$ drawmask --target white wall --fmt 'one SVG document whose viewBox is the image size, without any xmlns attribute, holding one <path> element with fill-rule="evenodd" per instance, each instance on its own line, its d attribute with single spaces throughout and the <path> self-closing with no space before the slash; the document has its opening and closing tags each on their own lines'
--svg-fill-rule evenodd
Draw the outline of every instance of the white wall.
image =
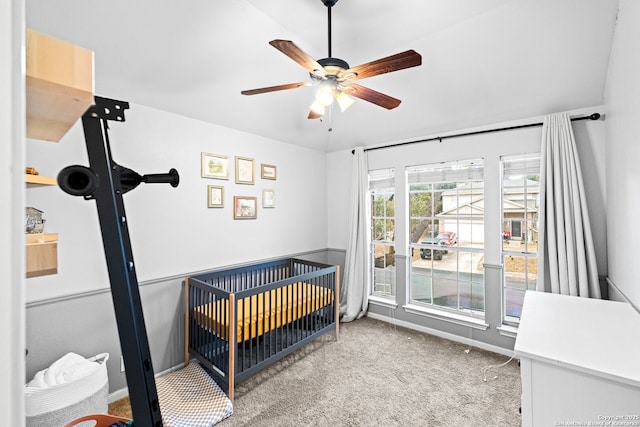
<svg viewBox="0 0 640 427">
<path fill-rule="evenodd" d="M 640 252 L 640 229 L 638 223 L 638 215 L 640 211 L 640 168 L 638 162 L 640 158 L 640 59 L 638 53 L 638 40 L 640 40 L 640 3 L 636 0 L 620 0 L 618 19 L 606 89 L 605 104 L 607 108 L 606 142 L 607 186 L 608 207 L 607 211 L 609 280 L 623 295 L 612 292 L 619 299 L 624 299 L 624 295 L 640 311 L 640 264 L 637 260 Z"/>
<path fill-rule="evenodd" d="M 165 184 L 144 184 L 124 195 L 124 199 L 138 279 L 142 282 L 223 266 L 326 248 L 327 211 L 325 207 L 326 193 L 326 154 L 134 104 L 126 112 L 126 122 L 111 122 L 109 133 L 113 159 L 119 164 L 141 173 L 164 173 L 174 166 L 180 173 L 180 186 L 174 189 Z M 30 188 L 27 192 L 27 205 L 43 210 L 46 219 L 45 232 L 59 232 L 58 253 L 58 274 L 28 279 L 26 285 L 28 302 L 85 292 L 109 287 L 95 202 L 68 195 L 57 187 Z M 75 164 L 88 166 L 87 153 L 81 123 L 77 122 L 59 144 L 34 140 L 27 140 L 27 162 L 43 175 L 56 176 L 63 167 Z M 229 156 L 232 164 L 229 181 L 201 178 L 201 151 Z M 258 196 L 259 208 L 256 220 L 233 220 L 233 195 Z M 255 185 L 235 184 L 234 155 L 255 159 Z M 223 185 L 225 189 L 225 208 L 207 208 L 207 185 Z M 273 188 L 276 192 L 276 208 L 262 209 L 262 188 Z M 260 179 L 260 162 L 277 166 L 277 181 Z"/>
</svg>

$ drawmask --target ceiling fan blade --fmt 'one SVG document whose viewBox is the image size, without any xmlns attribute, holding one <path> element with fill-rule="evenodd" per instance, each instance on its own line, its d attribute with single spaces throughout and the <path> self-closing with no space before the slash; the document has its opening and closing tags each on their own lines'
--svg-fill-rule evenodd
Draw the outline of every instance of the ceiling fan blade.
<svg viewBox="0 0 640 427">
<path fill-rule="evenodd" d="M 283 90 L 293 89 L 305 86 L 309 86 L 311 84 L 303 81 L 298 83 L 293 83 L 274 86 L 260 88 L 248 90 L 241 91 L 241 94 L 246 95 L 252 95 L 265 93 Z"/>
<path fill-rule="evenodd" d="M 318 119 L 322 117 L 324 115 L 317 112 L 312 109 L 310 109 L 308 115 L 308 119 Z"/>
<path fill-rule="evenodd" d="M 404 69 L 422 65 L 422 59 L 421 55 L 413 50 L 408 50 L 403 52 L 373 61 L 353 67 L 347 70 L 342 71 L 338 76 L 339 79 L 352 80 L 357 80 Z"/>
<path fill-rule="evenodd" d="M 343 92 L 348 95 L 356 97 L 380 106 L 389 110 L 398 107 L 402 100 L 400 100 L 376 91 L 357 84 L 350 84 L 343 89 Z"/>
<path fill-rule="evenodd" d="M 308 71 L 313 74 L 324 76 L 325 74 L 324 69 L 318 62 L 292 42 L 293 41 L 276 39 L 268 43 L 292 59 Z"/>
</svg>

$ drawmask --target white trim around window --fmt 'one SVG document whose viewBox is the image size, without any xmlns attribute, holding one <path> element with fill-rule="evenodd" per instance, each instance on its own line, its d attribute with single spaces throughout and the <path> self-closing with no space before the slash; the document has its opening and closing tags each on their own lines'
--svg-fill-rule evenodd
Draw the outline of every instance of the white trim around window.
<svg viewBox="0 0 640 427">
<path fill-rule="evenodd" d="M 370 294 L 368 298 L 369 303 L 388 308 L 393 309 L 397 309 L 398 305 L 395 300 L 395 295 L 393 298 L 389 298 L 381 297 L 374 295 Z"/>
<path fill-rule="evenodd" d="M 403 306 L 403 309 L 408 313 L 432 318 L 443 321 L 473 328 L 479 330 L 486 330 L 490 327 L 483 319 L 462 315 L 449 310 L 437 309 L 415 304 L 408 304 Z"/>
</svg>

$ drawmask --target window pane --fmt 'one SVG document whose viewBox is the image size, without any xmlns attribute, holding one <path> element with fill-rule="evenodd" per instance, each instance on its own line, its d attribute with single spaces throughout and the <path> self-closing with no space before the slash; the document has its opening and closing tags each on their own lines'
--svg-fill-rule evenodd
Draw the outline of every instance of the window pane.
<svg viewBox="0 0 640 427">
<path fill-rule="evenodd" d="M 433 290 L 434 304 L 438 306 L 450 308 L 458 310 L 458 284 L 457 280 L 440 278 L 433 278 Z"/>
<path fill-rule="evenodd" d="M 432 279 L 430 275 L 419 272 L 415 272 L 411 274 L 411 288 L 410 292 L 413 300 L 424 303 L 432 303 L 431 295 L 431 291 Z"/>
<path fill-rule="evenodd" d="M 481 285 L 476 283 L 460 281 L 459 283 L 460 293 L 460 310 L 472 312 L 484 312 L 484 287 Z"/>
<path fill-rule="evenodd" d="M 431 184 L 425 183 L 420 183 L 416 184 L 414 183 L 409 185 L 409 191 L 411 192 L 428 191 L 432 190 L 433 186 Z"/>
<path fill-rule="evenodd" d="M 393 169 L 369 171 L 369 188 L 371 200 L 371 244 L 370 249 L 371 281 L 371 294 L 376 296 L 395 297 L 395 246 L 392 244 L 395 238 L 394 173 Z"/>
<path fill-rule="evenodd" d="M 395 296 L 395 253 L 394 246 L 386 245 L 373 245 L 374 258 L 373 279 L 373 285 L 372 290 L 374 295 L 385 296 Z"/>
<path fill-rule="evenodd" d="M 384 240 L 386 226 L 385 228 L 385 219 L 383 218 L 374 218 L 372 221 L 372 226 L 373 224 L 372 230 L 373 234 L 372 235 L 372 240 L 375 241 L 380 241 Z"/>
<path fill-rule="evenodd" d="M 393 219 L 388 219 L 386 222 L 386 231 L 385 240 L 390 242 L 394 242 L 395 232 L 395 220 Z"/>
<path fill-rule="evenodd" d="M 484 313 L 484 274 L 482 266 L 484 239 L 484 184 L 482 176 L 482 160 L 418 166 L 407 168 L 407 175 L 409 183 L 409 210 L 411 265 L 410 276 L 411 280 L 410 301 L 455 310 L 463 314 L 475 315 Z"/>
<path fill-rule="evenodd" d="M 538 231 L 540 181 L 539 172 L 539 154 L 515 156 L 501 159 L 503 177 L 502 192 L 502 247 L 504 271 L 503 287 L 504 309 L 503 317 L 505 322 L 517 324 L 519 320 L 525 291 L 536 288 L 537 272 Z"/>
<path fill-rule="evenodd" d="M 388 200 L 386 200 L 386 216 L 388 217 L 392 217 L 395 215 L 394 208 L 394 203 L 393 196 L 390 196 Z"/>
<path fill-rule="evenodd" d="M 522 256 L 508 255 L 504 257 L 505 275 L 504 282 L 505 280 L 505 315 L 507 320 L 512 321 L 517 321 L 520 317 L 524 296 L 526 290 L 535 290 L 537 278 L 537 258 L 533 256 Z"/>
<path fill-rule="evenodd" d="M 432 192 L 418 192 L 416 193 L 411 193 L 409 198 L 410 204 L 410 217 L 428 217 L 432 216 L 433 209 L 432 208 Z"/>
<path fill-rule="evenodd" d="M 508 255 L 504 257 L 505 281 L 505 286 L 512 289 L 531 290 L 535 289 L 537 273 L 537 257 L 531 256 L 518 256 Z"/>
<path fill-rule="evenodd" d="M 523 303 L 525 291 L 517 289 L 509 288 L 505 288 L 505 320 L 508 321 L 514 322 L 519 320 L 521 314 Z"/>
<path fill-rule="evenodd" d="M 429 230 L 429 229 L 433 229 L 433 225 L 432 221 L 429 221 L 425 219 L 418 219 L 414 218 L 410 220 L 410 243 L 419 243 L 424 236 L 425 232 Z"/>
</svg>

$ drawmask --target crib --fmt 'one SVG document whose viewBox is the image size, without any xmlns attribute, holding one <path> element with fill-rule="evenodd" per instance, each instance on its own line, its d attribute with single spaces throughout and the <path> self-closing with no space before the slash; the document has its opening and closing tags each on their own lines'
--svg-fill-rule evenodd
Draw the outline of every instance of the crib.
<svg viewBox="0 0 640 427">
<path fill-rule="evenodd" d="M 185 363 L 194 358 L 200 362 L 233 401 L 235 383 L 242 381 L 324 334 L 333 331 L 337 341 L 339 333 L 339 267 L 293 258 L 287 258 L 243 267 L 208 272 L 187 277 L 185 281 Z"/>
</svg>

